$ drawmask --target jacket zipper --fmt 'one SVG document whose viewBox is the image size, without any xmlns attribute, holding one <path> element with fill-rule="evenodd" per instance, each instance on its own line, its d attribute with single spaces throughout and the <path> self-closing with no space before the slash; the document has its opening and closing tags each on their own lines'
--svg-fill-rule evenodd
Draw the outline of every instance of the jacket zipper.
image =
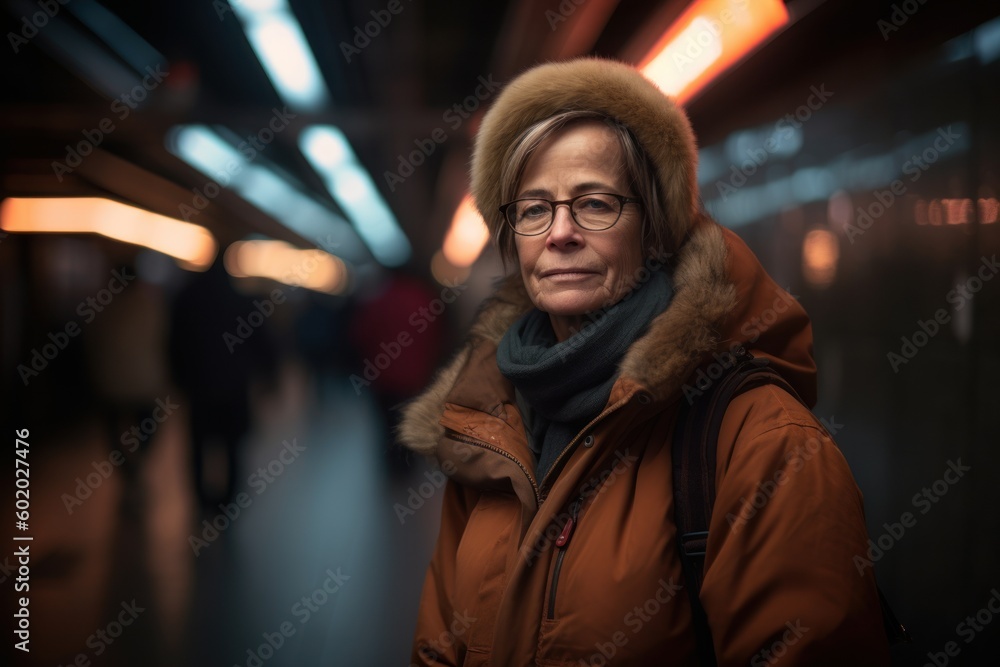
<svg viewBox="0 0 1000 667">
<path fill-rule="evenodd" d="M 544 478 L 540 482 L 540 486 L 544 487 L 545 483 L 558 469 L 559 465 L 565 457 L 573 448 L 580 436 L 589 430 L 600 421 L 608 416 L 627 403 L 629 399 L 626 398 L 611 406 L 604 412 L 600 414 L 593 419 L 580 431 L 560 453 L 550 467 Z"/>
<path fill-rule="evenodd" d="M 498 453 L 516 463 L 523 472 L 531 485 L 533 491 L 537 506 L 540 506 L 542 502 L 538 486 L 532 477 L 529 470 L 515 457 L 508 452 L 487 442 L 465 435 L 446 427 L 446 432 L 449 438 Z"/>
<path fill-rule="evenodd" d="M 549 620 L 554 619 L 555 613 L 555 605 L 558 582 L 564 557 L 578 519 L 580 509 L 583 503 L 583 496 L 570 505 L 570 517 L 555 542 L 555 546 L 558 550 L 552 576 L 547 617 Z"/>
<path fill-rule="evenodd" d="M 576 526 L 580 510 L 585 498 L 582 495 L 570 505 L 570 517 L 557 539 L 554 546 L 558 550 L 552 576 L 547 614 L 547 619 L 552 620 L 555 616 L 555 605 L 559 576 L 568 545 Z M 597 423 L 627 403 L 629 399 L 624 399 L 609 407 L 605 412 L 596 417 L 581 430 L 563 450 L 553 463 L 545 477 L 541 482 L 542 486 L 557 469 L 559 464 L 568 452 L 572 450 L 580 435 L 591 428 Z"/>
</svg>

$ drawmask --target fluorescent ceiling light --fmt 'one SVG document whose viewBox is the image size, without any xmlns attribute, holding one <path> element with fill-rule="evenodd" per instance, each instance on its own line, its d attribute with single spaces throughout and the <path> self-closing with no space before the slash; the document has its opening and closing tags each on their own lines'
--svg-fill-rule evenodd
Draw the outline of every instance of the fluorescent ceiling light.
<svg viewBox="0 0 1000 667">
<path fill-rule="evenodd" d="M 299 138 L 300 149 L 320 176 L 338 205 L 352 222 L 358 234 L 364 241 L 377 261 L 386 266 L 399 266 L 409 259 L 411 248 L 409 241 L 366 170 L 360 163 L 346 138 L 340 130 L 332 126 L 312 126 L 303 131 Z"/>
<path fill-rule="evenodd" d="M 974 30 L 974 48 L 982 65 L 990 64 L 1000 56 L 1000 18 L 997 18 L 981 25 Z"/>
<path fill-rule="evenodd" d="M 285 0 L 230 0 L 230 4 L 240 20 L 248 40 L 265 71 L 282 100 L 293 109 L 305 111 L 318 111 L 329 103 L 330 97 L 318 65 L 299 23 Z"/>
<path fill-rule="evenodd" d="M 0 205 L 0 226 L 4 231 L 39 233 L 94 233 L 113 239 L 149 248 L 175 258 L 182 267 L 200 271 L 211 266 L 217 251 L 217 244 L 211 233 L 205 228 L 112 200 L 101 198 L 7 198 Z"/>
<path fill-rule="evenodd" d="M 713 31 L 712 25 L 706 17 L 697 16 L 672 40 L 663 46 L 662 50 L 643 68 L 644 73 L 656 82 L 666 95 L 677 96 L 722 56 L 723 50 L 721 34 Z M 697 49 L 689 49 L 692 44 L 697 45 Z"/>
<path fill-rule="evenodd" d="M 354 262 L 363 263 L 371 260 L 357 234 L 347 221 L 299 189 L 287 179 L 261 163 L 263 158 L 259 156 L 251 163 L 243 154 L 213 130 L 204 125 L 176 126 L 167 136 L 167 147 L 170 152 L 184 160 L 219 186 L 228 188 L 294 232 L 327 250 L 336 249 L 337 254 Z M 208 184 L 200 190 L 208 191 Z"/>
<path fill-rule="evenodd" d="M 653 48 L 640 63 L 640 70 L 668 95 L 675 97 L 682 103 L 689 99 L 711 81 L 750 52 L 768 37 L 788 22 L 788 12 L 781 0 L 696 0 L 668 29 Z"/>
</svg>

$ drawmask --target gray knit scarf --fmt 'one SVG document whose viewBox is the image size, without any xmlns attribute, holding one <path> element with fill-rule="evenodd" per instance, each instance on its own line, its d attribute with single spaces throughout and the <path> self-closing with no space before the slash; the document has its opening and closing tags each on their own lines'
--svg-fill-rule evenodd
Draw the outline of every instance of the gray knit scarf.
<svg viewBox="0 0 1000 667">
<path fill-rule="evenodd" d="M 531 448 L 536 456 L 536 478 L 541 481 L 558 456 L 578 432 L 605 407 L 619 372 L 618 365 L 633 342 L 641 336 L 654 317 L 666 309 L 674 294 L 668 274 L 661 270 L 651 272 L 650 278 L 636 287 L 622 299 L 610 307 L 591 313 L 583 326 L 565 341 L 557 342 L 548 314 L 534 308 L 509 327 L 498 346 L 497 361 L 500 372 L 514 385 L 519 406 L 524 416 Z"/>
</svg>

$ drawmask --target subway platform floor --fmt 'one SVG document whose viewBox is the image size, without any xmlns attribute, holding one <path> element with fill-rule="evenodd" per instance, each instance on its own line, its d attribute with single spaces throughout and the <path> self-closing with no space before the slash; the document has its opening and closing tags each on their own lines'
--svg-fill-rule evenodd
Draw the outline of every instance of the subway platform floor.
<svg viewBox="0 0 1000 667">
<path fill-rule="evenodd" d="M 413 490 L 426 480 L 427 462 L 417 460 L 402 469 L 389 464 L 385 419 L 371 396 L 357 394 L 346 379 L 327 379 L 318 388 L 301 368 L 285 367 L 278 391 L 253 404 L 254 427 L 245 439 L 234 503 L 199 511 L 191 479 L 185 404 L 161 425 L 142 456 L 97 479 L 114 446 L 97 431 L 82 430 L 55 452 L 33 453 L 32 510 L 31 654 L 15 653 L 17 665 L 267 666 L 330 665 L 407 665 L 420 590 L 438 527 L 441 496 L 439 489 L 414 512 L 399 512 Z M 9 584 L 9 563 L 2 563 Z"/>
</svg>

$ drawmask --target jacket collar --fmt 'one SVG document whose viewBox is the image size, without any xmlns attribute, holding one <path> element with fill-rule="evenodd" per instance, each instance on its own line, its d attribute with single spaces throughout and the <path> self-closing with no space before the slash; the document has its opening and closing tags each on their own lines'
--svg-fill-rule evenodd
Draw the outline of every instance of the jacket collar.
<svg viewBox="0 0 1000 667">
<path fill-rule="evenodd" d="M 670 401 L 677 397 L 691 374 L 719 344 L 719 326 L 735 308 L 737 297 L 727 271 L 727 247 L 722 228 L 705 218 L 694 230 L 679 252 L 672 277 L 675 291 L 671 305 L 653 320 L 646 332 L 627 351 L 620 365 L 621 372 L 612 401 L 624 386 L 634 386 L 635 391 L 646 391 L 656 401 Z M 471 329 L 467 342 L 443 369 L 425 392 L 406 406 L 399 429 L 399 437 L 407 447 L 424 454 L 434 454 L 444 434 L 444 427 L 439 424 L 448 402 L 504 418 L 508 412 L 504 405 L 513 394 L 508 381 L 495 368 L 495 349 L 504 333 L 519 317 L 533 307 L 519 274 L 515 273 L 502 280 L 494 294 L 483 305 Z"/>
</svg>

